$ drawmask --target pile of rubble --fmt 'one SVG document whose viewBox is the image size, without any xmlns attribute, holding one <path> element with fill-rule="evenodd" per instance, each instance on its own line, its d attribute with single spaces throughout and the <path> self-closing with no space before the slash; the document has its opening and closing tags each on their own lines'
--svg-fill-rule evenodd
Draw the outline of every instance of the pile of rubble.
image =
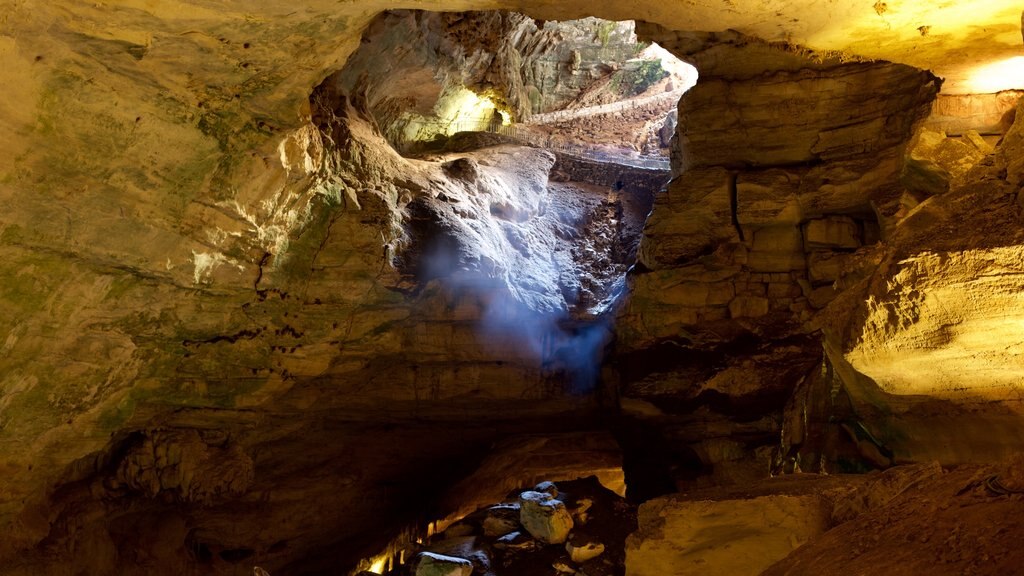
<svg viewBox="0 0 1024 576">
<path fill-rule="evenodd" d="M 600 485 L 595 477 L 556 484 L 545 481 L 528 490 L 512 492 L 505 502 L 482 508 L 450 526 L 413 550 L 410 563 L 395 567 L 387 576 L 480 576 L 549 575 L 612 576 L 625 574 L 625 539 L 636 527 L 636 510 L 621 497 Z M 370 576 L 365 572 L 359 576 Z"/>
</svg>

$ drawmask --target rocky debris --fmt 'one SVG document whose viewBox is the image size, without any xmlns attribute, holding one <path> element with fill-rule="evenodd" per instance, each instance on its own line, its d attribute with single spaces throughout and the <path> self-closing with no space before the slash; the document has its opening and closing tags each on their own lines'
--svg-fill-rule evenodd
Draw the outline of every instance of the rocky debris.
<svg viewBox="0 0 1024 576">
<path fill-rule="evenodd" d="M 599 556 L 604 552 L 605 548 L 604 544 L 595 541 L 585 536 L 574 534 L 566 543 L 566 549 L 574 563 L 581 564 Z"/>
<path fill-rule="evenodd" d="M 565 542 L 573 526 L 573 519 L 562 501 L 553 498 L 550 494 L 540 492 L 528 491 L 520 494 L 520 520 L 522 525 L 533 537 L 546 544 L 559 544 Z"/>
<path fill-rule="evenodd" d="M 537 548 L 539 545 L 536 540 L 532 539 L 527 532 L 513 531 L 498 538 L 495 542 L 494 547 L 499 550 L 503 550 L 510 553 L 512 552 L 531 551 Z"/>
<path fill-rule="evenodd" d="M 963 184 L 969 171 L 986 156 L 993 152 L 993 147 L 984 140 L 976 131 L 968 130 L 960 138 L 950 138 L 944 133 L 921 128 L 908 145 L 907 156 L 902 175 L 902 182 L 908 190 L 928 195 L 942 194 Z"/>
<path fill-rule="evenodd" d="M 476 522 L 482 526 L 519 525 L 520 509 L 518 498 L 505 504 L 490 505 L 513 492 L 518 496 L 520 486 L 540 486 L 545 478 L 553 478 L 561 487 L 574 480 L 594 476 L 604 488 L 621 496 L 625 494 L 621 449 L 612 435 L 606 432 L 576 432 L 577 433 L 523 435 L 504 439 L 493 445 L 475 471 L 450 488 L 441 501 L 441 508 L 451 511 L 450 520 L 462 518 Z"/>
<path fill-rule="evenodd" d="M 422 552 L 418 557 L 416 565 L 415 576 L 470 576 L 473 572 L 473 565 L 470 561 L 465 559 L 428 552 Z"/>
<path fill-rule="evenodd" d="M 493 537 L 501 536 L 509 534 L 518 528 L 519 524 L 520 508 L 519 503 L 513 504 L 500 504 L 485 509 L 485 515 L 481 525 L 484 536 Z"/>
<path fill-rule="evenodd" d="M 636 528 L 635 509 L 620 496 L 602 487 L 594 476 L 585 479 L 554 483 L 547 480 L 535 486 L 558 494 L 561 500 L 554 500 L 550 493 L 531 490 L 517 490 L 508 495 L 517 501 L 489 505 L 471 514 L 420 544 L 413 543 L 406 545 L 404 557 L 440 556 L 461 559 L 459 566 L 471 565 L 475 575 L 506 576 L 541 574 L 555 572 L 593 576 L 621 576 L 624 572 L 626 537 Z M 496 517 L 507 518 L 507 510 L 527 510 L 508 532 L 498 535 L 489 521 Z M 384 576 L 421 576 L 422 559 L 407 565 L 396 564 Z M 582 513 L 588 514 L 586 528 L 573 524 L 570 515 L 578 516 Z M 464 535 L 466 525 L 474 528 L 473 534 Z"/>
</svg>

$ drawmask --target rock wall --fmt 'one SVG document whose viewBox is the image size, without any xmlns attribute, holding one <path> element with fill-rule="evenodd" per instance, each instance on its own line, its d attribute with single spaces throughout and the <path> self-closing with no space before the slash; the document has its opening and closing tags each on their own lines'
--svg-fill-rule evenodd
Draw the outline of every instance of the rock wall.
<svg viewBox="0 0 1024 576">
<path fill-rule="evenodd" d="M 618 190 L 638 197 L 640 209 L 646 214 L 650 209 L 653 192 L 659 191 L 669 181 L 669 171 L 635 167 L 611 162 L 602 162 L 586 159 L 563 153 L 556 153 L 556 160 L 552 169 L 553 177 L 562 180 L 586 182 Z"/>
<path fill-rule="evenodd" d="M 625 301 L 617 318 L 615 364 L 626 409 L 664 434 L 672 446 L 688 446 L 694 453 L 679 457 L 671 474 L 679 483 L 694 475 L 710 473 L 725 483 L 767 470 L 774 424 L 796 385 L 814 374 L 821 356 L 816 319 L 834 295 L 865 273 L 858 267 L 887 233 L 886 216 L 897 209 L 904 149 L 914 126 L 926 117 L 940 82 L 927 72 L 888 63 L 848 63 L 829 68 L 785 70 L 748 78 L 706 76 L 680 101 L 677 137 L 683 152 L 678 174 L 657 198 L 648 219 Z M 735 468 L 738 460 L 749 463 L 747 473 Z"/>
<path fill-rule="evenodd" d="M 554 155 L 539 149 L 507 146 L 424 161 L 403 160 L 373 128 L 367 110 L 328 83 L 312 95 L 310 124 L 287 135 L 270 157 L 252 159 L 253 182 L 233 200 L 197 202 L 184 209 L 190 223 L 202 223 L 206 240 L 181 286 L 173 260 L 163 280 L 137 270 L 125 276 L 114 269 L 65 270 L 77 292 L 60 295 L 61 285 L 41 285 L 46 270 L 62 269 L 62 257 L 31 248 L 37 232 L 14 224 L 4 227 L 6 247 L 24 281 L 4 302 L 10 319 L 22 319 L 7 342 L 9 369 L 2 421 L 5 438 L 37 438 L 35 444 L 9 445 L 5 505 L 14 526 L 10 549 L 48 549 L 44 562 L 29 554 L 11 568 L 13 574 L 61 573 L 62 566 L 77 565 L 92 573 L 202 570 L 232 572 L 235 562 L 255 557 L 269 569 L 321 570 L 335 552 L 351 559 L 365 556 L 441 495 L 413 470 L 436 467 L 437 482 L 451 482 L 498 437 L 537 430 L 578 429 L 594 416 L 593 365 L 606 333 L 602 326 L 559 325 L 582 300 L 606 298 L 613 276 L 589 273 L 612 259 L 623 273 L 632 253 L 618 243 L 619 234 L 638 235 L 641 213 L 620 214 L 621 226 L 600 227 L 605 211 L 624 212 L 607 190 L 576 190 L 568 183 L 547 186 Z M 90 320 L 66 336 L 71 353 L 46 343 L 46 328 L 26 323 L 26 306 L 65 306 L 68 297 L 84 298 Z M 28 374 L 33 365 L 13 352 L 30 349 L 71 356 L 46 368 L 65 368 L 83 388 L 54 388 L 55 382 Z M 169 533 L 141 542 L 129 526 L 167 515 Z M 35 459 L 40 449 L 56 455 L 45 463 Z M 112 360 L 120 364 L 113 373 L 101 367 Z M 313 524 L 320 535 L 301 536 Z M 39 492 L 39 479 L 55 488 Z M 190 306 L 176 308 L 187 292 Z M 316 500 L 316 511 L 301 512 Z"/>
<path fill-rule="evenodd" d="M 830 322 L 825 325 L 830 359 L 836 366 L 837 379 L 850 390 L 856 410 L 877 419 L 875 435 L 901 459 L 937 459 L 944 462 L 994 460 L 1005 456 L 1017 446 L 1022 433 L 1018 395 L 1021 330 L 1017 311 L 1021 280 L 1019 191 L 1022 180 L 1018 159 L 1022 123 L 1018 120 L 1003 138 L 999 147 L 970 170 L 963 183 L 918 205 L 897 225 L 871 273 L 829 307 Z"/>
</svg>

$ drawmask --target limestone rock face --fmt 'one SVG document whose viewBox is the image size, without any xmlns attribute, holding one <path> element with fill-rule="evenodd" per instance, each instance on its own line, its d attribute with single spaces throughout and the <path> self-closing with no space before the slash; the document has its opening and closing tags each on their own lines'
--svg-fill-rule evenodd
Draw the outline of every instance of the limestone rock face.
<svg viewBox="0 0 1024 576">
<path fill-rule="evenodd" d="M 480 454 L 494 439 L 569 411 L 585 419 L 593 404 L 590 396 L 565 394 L 565 386 L 593 384 L 596 362 L 580 360 L 581 341 L 597 354 L 607 331 L 561 330 L 556 320 L 580 303 L 570 287 L 584 282 L 569 271 L 594 269 L 617 244 L 615 230 L 602 231 L 603 250 L 555 243 L 556 235 L 595 241 L 594 208 L 616 210 L 606 191 L 581 193 L 562 182 L 553 200 L 546 183 L 553 156 L 537 149 L 504 148 L 421 161 L 404 160 L 388 147 L 359 101 L 327 85 L 312 97 L 310 122 L 282 137 L 264 156 L 250 157 L 233 168 L 248 177 L 234 199 L 208 196 L 180 206 L 180 234 L 193 234 L 203 242 L 157 235 L 140 247 L 160 263 L 138 261 L 128 270 L 95 261 L 90 251 L 104 249 L 101 241 L 79 247 L 76 256 L 41 250 L 39 228 L 6 224 L 1 249 L 21 281 L 0 301 L 14 334 L 6 342 L 2 424 L 5 443 L 4 521 L 17 528 L 2 546 L 27 549 L 47 537 L 68 556 L 51 560 L 54 567 L 75 561 L 100 574 L 119 561 L 100 554 L 73 560 L 70 543 L 83 531 L 96 535 L 96 546 L 76 549 L 86 556 L 139 538 L 130 530 L 110 528 L 107 521 L 141 502 L 156 516 L 181 504 L 199 503 L 188 514 L 192 531 L 151 551 L 172 571 L 184 571 L 190 549 L 205 550 L 200 561 L 211 570 L 228 570 L 229 559 L 261 549 L 267 569 L 315 570 L 326 557 L 313 551 L 359 532 L 382 540 L 403 492 L 422 479 L 410 472 L 452 451 Z M 81 326 L 53 340 L 47 314 L 36 316 L 50 298 Z M 399 482 L 390 497 L 364 497 L 383 482 Z M 317 537 L 299 537 L 306 521 L 324 527 Z M 19 360 L 21 352 L 54 360 L 34 364 Z M 126 555 L 124 573 L 145 567 Z M 341 553 L 352 559 L 361 553 L 354 543 Z M 47 465 L 37 463 L 39 453 L 53 453 Z M 536 345 L 550 331 L 549 350 Z M 313 500 L 317 509 L 296 513 Z M 64 390 L 60 379 L 76 382 Z"/>
<path fill-rule="evenodd" d="M 874 442 L 886 446 L 897 458 L 938 459 L 942 462 L 997 458 L 1009 452 L 1022 435 L 1022 423 L 1014 402 L 1022 379 L 1020 365 L 1022 335 L 1019 315 L 1022 272 L 1020 206 L 1017 202 L 1019 182 L 1014 175 L 1014 163 L 1019 156 L 1019 118 L 994 155 L 983 160 L 967 174 L 965 183 L 918 205 L 896 226 L 875 271 L 833 302 L 826 327 L 829 354 L 838 379 L 849 392 L 855 411 L 880 419 L 868 428 L 879 434 Z M 979 415 L 972 407 L 983 403 L 1000 408 Z M 949 437 L 949 442 L 931 443 L 913 439 Z M 931 424 L 918 416 L 929 405 Z"/>
<path fill-rule="evenodd" d="M 819 71 L 780 72 L 744 82 L 702 77 L 697 89 L 689 91 L 682 100 L 678 131 L 684 169 L 712 165 L 733 167 L 782 165 L 844 158 L 880 151 L 902 143 L 919 116 L 904 111 L 915 110 L 934 96 L 937 86 L 929 73 L 908 67 L 865 63 L 839 66 L 822 75 Z M 743 106 L 731 114 L 721 114 L 723 102 L 759 103 L 755 106 Z M 887 90 L 869 90 L 866 86 L 887 86 Z M 850 85 L 866 87 L 851 90 Z"/>
<path fill-rule="evenodd" d="M 254 479 L 253 460 L 236 445 L 224 447 L 210 447 L 195 430 L 188 430 L 183 432 L 157 433 L 154 438 L 146 437 L 130 445 L 118 465 L 114 477 L 107 482 L 114 490 L 123 489 L 140 492 L 150 497 L 166 494 L 185 502 L 209 502 L 215 500 L 221 493 L 242 494 L 250 488 Z"/>
<path fill-rule="evenodd" d="M 681 470 L 712 466 L 722 481 L 735 481 L 749 473 L 731 466 L 737 460 L 755 461 L 772 451 L 766 436 L 760 452 L 748 441 L 745 458 L 718 441 L 717 421 L 726 431 L 741 422 L 780 413 L 791 391 L 812 374 L 822 355 L 813 335 L 818 312 L 854 281 L 858 264 L 891 229 L 900 208 L 903 147 L 912 135 L 912 127 L 925 118 L 940 82 L 926 72 L 887 63 L 833 63 L 817 61 L 797 70 L 792 53 L 786 62 L 795 69 L 751 77 L 704 77 L 680 102 L 678 137 L 685 161 L 665 192 L 656 197 L 616 324 L 616 353 L 612 361 L 624 396 L 657 408 L 633 413 L 663 434 L 670 445 L 686 445 L 693 453 L 681 452 L 671 474 L 678 486 L 688 479 Z M 693 48 L 684 37 L 667 38 L 668 48 L 683 52 Z"/>
<path fill-rule="evenodd" d="M 884 507 L 866 511 L 809 542 L 763 572 L 764 576 L 872 572 L 883 566 L 897 567 L 910 573 L 946 572 L 951 574 L 974 571 L 995 574 L 1015 571 L 1024 557 L 1012 544 L 1019 520 L 1021 503 L 992 491 L 996 487 L 985 481 L 998 471 L 998 467 L 965 465 L 956 469 L 919 475 L 903 490 L 892 493 Z"/>
</svg>

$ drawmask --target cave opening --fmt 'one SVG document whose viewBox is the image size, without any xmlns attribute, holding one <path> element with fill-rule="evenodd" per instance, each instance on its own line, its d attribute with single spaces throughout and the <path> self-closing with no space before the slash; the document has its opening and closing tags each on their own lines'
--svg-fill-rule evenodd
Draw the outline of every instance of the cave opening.
<svg viewBox="0 0 1024 576">
<path fill-rule="evenodd" d="M 408 159 L 442 166 L 443 175 L 456 185 L 415 198 L 408 206 L 407 247 L 397 258 L 418 293 L 443 293 L 450 307 L 474 297 L 484 309 L 480 322 L 480 338 L 517 341 L 531 349 L 552 376 L 569 380 L 572 391 L 588 394 L 596 387 L 601 350 L 608 342 L 607 318 L 624 287 L 625 272 L 634 264 L 642 229 L 655 195 L 671 178 L 669 155 L 675 130 L 677 101 L 696 81 L 697 71 L 656 44 L 638 40 L 633 21 L 614 22 L 593 18 L 560 22 L 539 21 L 514 12 L 433 12 L 401 10 L 382 13 L 367 27 L 360 44 L 343 69 L 327 78 L 317 93 L 346 94 L 375 130 Z M 551 154 L 516 151 L 518 145 Z"/>
<path fill-rule="evenodd" d="M 360 571 L 402 573 L 418 552 L 426 552 L 477 507 L 486 506 L 542 480 L 573 481 L 592 475 L 601 483 L 579 484 L 581 490 L 620 510 L 632 510 L 638 500 L 668 491 L 672 481 L 661 463 L 647 462 L 645 456 L 627 457 L 628 474 L 657 475 L 627 501 L 621 451 L 634 445 L 605 414 L 615 403 L 614 383 L 606 383 L 601 360 L 612 339 L 610 325 L 655 197 L 668 182 L 679 99 L 696 81 L 696 70 L 656 44 L 638 40 L 633 21 L 616 22 L 594 19 L 541 23 L 521 14 L 501 12 L 445 13 L 390 10 L 373 21 L 343 69 L 327 78 L 310 99 L 315 121 L 343 149 L 356 131 L 367 129 L 401 156 L 402 165 L 434 175 L 406 200 L 402 242 L 393 255 L 424 325 L 437 326 L 436 312 L 465 328 L 453 337 L 427 329 L 412 337 L 438 348 L 461 347 L 455 357 L 482 357 L 489 366 L 483 378 L 505 379 L 500 371 L 525 369 L 531 397 L 571 399 L 580 425 L 543 424 L 531 433 L 515 425 L 494 445 L 476 453 L 477 474 L 495 474 L 492 457 L 508 458 L 500 442 L 525 442 L 535 448 L 521 457 L 537 458 L 548 444 L 564 461 L 514 471 L 506 466 L 500 492 L 486 490 L 456 499 L 444 492 L 423 499 L 413 521 L 382 551 L 360 562 Z M 421 359 L 409 369 L 444 374 L 453 364 L 446 353 L 433 366 Z M 625 532 L 618 537 L 613 572 L 621 569 Z M 697 474 L 703 464 L 691 453 L 684 458 Z M 578 513 L 580 501 L 568 502 Z"/>
</svg>

